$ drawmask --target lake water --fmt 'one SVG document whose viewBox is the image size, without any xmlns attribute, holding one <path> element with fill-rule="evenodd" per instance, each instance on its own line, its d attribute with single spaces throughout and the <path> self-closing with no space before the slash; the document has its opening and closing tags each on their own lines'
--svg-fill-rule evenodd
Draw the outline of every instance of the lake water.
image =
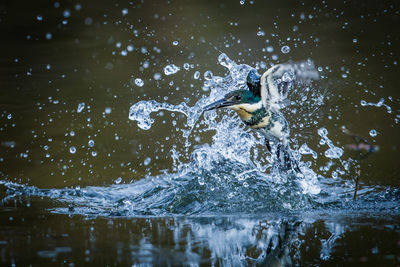
<svg viewBox="0 0 400 267">
<path fill-rule="evenodd" d="M 0 4 L 0 31 L 3 37 L 0 43 L 0 261 L 2 265 L 85 264 L 97 265 L 176 266 L 274 266 L 343 265 L 398 266 L 400 262 L 400 173 L 399 163 L 400 110 L 399 73 L 400 35 L 397 29 L 400 19 L 400 5 L 394 1 L 342 1 L 301 2 L 283 1 L 143 1 L 108 2 L 44 1 L 7 2 Z M 254 67 L 261 75 L 274 64 L 306 62 L 313 64 L 320 78 L 307 84 L 294 84 L 289 97 L 291 104 L 282 110 L 291 127 L 291 145 L 302 172 L 297 174 L 277 171 L 261 137 L 254 131 L 246 127 L 232 111 L 220 110 L 203 113 L 201 108 L 228 92 L 244 86 L 247 72 Z M 361 158 L 353 149 L 360 142 L 377 150 Z M 355 201 L 354 194 L 358 174 L 359 185 Z M 343 133 L 345 127 L 351 134 Z"/>
</svg>

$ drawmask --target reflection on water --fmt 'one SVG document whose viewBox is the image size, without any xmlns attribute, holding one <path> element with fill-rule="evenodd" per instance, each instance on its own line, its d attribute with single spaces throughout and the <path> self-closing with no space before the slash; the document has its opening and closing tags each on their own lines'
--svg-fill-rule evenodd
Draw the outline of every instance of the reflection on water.
<svg viewBox="0 0 400 267">
<path fill-rule="evenodd" d="M 341 212 L 330 211 L 306 212 L 299 214 L 265 213 L 259 216 L 239 214 L 227 216 L 171 217 L 120 218 L 116 217 L 85 218 L 77 215 L 64 216 L 46 213 L 38 216 L 33 209 L 42 209 L 47 206 L 43 200 L 32 198 L 28 202 L 31 207 L 26 208 L 27 201 L 18 201 L 2 209 L 2 212 L 11 215 L 10 219 L 2 221 L 3 228 L 0 232 L 0 249 L 2 253 L 2 261 L 13 262 L 17 264 L 32 263 L 70 263 L 89 262 L 96 264 L 187 265 L 252 266 L 278 266 L 335 264 L 368 262 L 373 265 L 392 265 L 399 262 L 400 232 L 398 225 L 399 216 L 383 212 L 374 214 L 378 217 L 372 218 L 366 213 L 355 211 L 345 215 Z M 16 226 L 25 228 L 27 233 L 15 231 L 11 233 L 6 231 L 7 227 Z M 24 214 L 16 212 L 16 208 L 23 210 Z M 34 220 L 24 221 L 30 217 Z M 29 250 L 25 250 L 28 243 Z"/>
</svg>

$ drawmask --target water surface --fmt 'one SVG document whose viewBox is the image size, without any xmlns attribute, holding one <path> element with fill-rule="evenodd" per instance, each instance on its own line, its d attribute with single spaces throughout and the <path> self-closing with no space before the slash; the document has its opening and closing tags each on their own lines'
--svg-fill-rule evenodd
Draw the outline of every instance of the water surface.
<svg viewBox="0 0 400 267">
<path fill-rule="evenodd" d="M 158 2 L 153 1 L 101 3 L 92 1 L 0 3 L 0 29 L 4 37 L 0 43 L 0 197 L 0 259 L 3 264 L 32 264 L 55 263 L 67 264 L 220 265 L 224 266 L 257 265 L 340 265 L 344 263 L 395 266 L 400 263 L 399 204 L 399 143 L 400 97 L 398 89 L 399 35 L 394 26 L 399 23 L 399 4 L 393 1 L 373 2 L 323 1 L 319 3 L 280 1 L 247 1 Z M 261 74 L 274 64 L 312 60 L 321 79 L 308 84 L 294 85 L 289 98 L 293 103 L 283 111 L 291 127 L 291 143 L 302 168 L 302 175 L 277 173 L 261 137 L 243 125 L 231 111 L 201 113 L 201 108 L 226 92 L 244 86 L 245 72 L 254 67 Z M 342 132 L 342 126 L 379 147 L 379 151 L 362 160 L 353 152 L 345 148 L 355 140 Z M 357 199 L 353 200 L 355 181 L 359 170 L 361 174 Z"/>
</svg>

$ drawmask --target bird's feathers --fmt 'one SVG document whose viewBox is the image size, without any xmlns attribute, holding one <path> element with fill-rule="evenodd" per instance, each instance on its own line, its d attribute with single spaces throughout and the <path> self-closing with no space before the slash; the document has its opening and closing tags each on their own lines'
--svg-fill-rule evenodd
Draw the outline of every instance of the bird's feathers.
<svg viewBox="0 0 400 267">
<path fill-rule="evenodd" d="M 287 98 L 289 93 L 292 88 L 294 83 L 307 83 L 312 80 L 316 80 L 320 77 L 314 66 L 313 62 L 309 61 L 302 61 L 304 62 L 281 64 L 279 64 L 272 67 L 265 72 L 260 79 L 261 87 L 260 93 L 263 104 L 266 108 L 280 109 L 288 105 Z"/>
</svg>

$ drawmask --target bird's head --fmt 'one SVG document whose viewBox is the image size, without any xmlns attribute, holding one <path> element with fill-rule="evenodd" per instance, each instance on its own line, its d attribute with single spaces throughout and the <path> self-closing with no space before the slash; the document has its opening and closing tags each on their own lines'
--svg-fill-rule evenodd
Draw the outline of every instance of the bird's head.
<svg viewBox="0 0 400 267">
<path fill-rule="evenodd" d="M 252 106 L 257 106 L 261 105 L 261 100 L 259 96 L 255 95 L 250 91 L 245 89 L 239 89 L 241 90 L 236 90 L 231 92 L 227 94 L 221 99 L 205 107 L 204 108 L 205 111 L 216 109 L 224 107 L 230 108 L 236 110 L 241 108 L 248 109 L 253 109 Z"/>
<path fill-rule="evenodd" d="M 261 77 L 254 68 L 253 70 L 252 68 L 248 74 L 246 79 L 247 85 L 250 91 L 255 95 L 260 96 L 261 85 L 260 80 L 261 82 Z"/>
</svg>

